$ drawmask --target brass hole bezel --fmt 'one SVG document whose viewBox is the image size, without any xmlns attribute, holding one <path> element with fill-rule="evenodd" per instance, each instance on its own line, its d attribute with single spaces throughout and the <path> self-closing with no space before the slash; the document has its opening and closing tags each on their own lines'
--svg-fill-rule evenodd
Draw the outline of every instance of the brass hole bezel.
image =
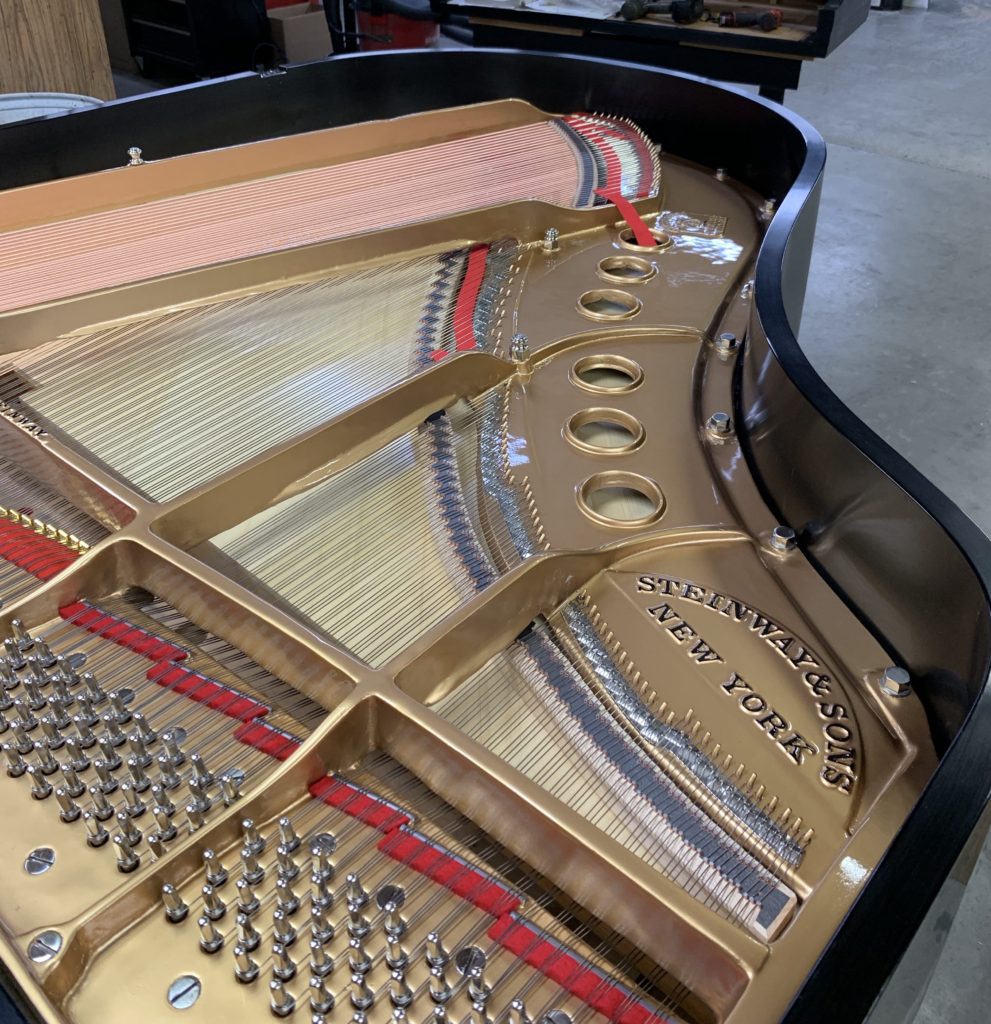
<svg viewBox="0 0 991 1024">
<path fill-rule="evenodd" d="M 589 319 L 602 322 L 612 322 L 629 320 L 636 316 L 642 309 L 642 301 L 635 296 L 621 289 L 607 288 L 595 288 L 582 293 L 577 300 L 576 307 L 579 313 Z M 588 304 L 600 300 L 607 300 L 626 307 L 623 311 L 616 313 L 601 312 L 588 308 Z"/>
<path fill-rule="evenodd" d="M 629 255 L 615 255 L 602 258 L 597 267 L 597 274 L 604 280 L 611 282 L 633 285 L 643 284 L 655 277 L 658 269 L 648 261 L 641 257 Z M 615 269 L 622 268 L 635 269 L 640 272 L 638 276 L 626 276 L 614 273 Z"/>
<path fill-rule="evenodd" d="M 640 448 L 646 437 L 645 426 L 634 416 L 621 410 L 605 407 L 595 407 L 581 410 L 573 415 L 564 426 L 563 433 L 567 441 L 581 451 L 589 454 L 610 456 L 627 454 Z M 621 427 L 628 433 L 630 440 L 624 444 L 613 446 L 597 445 L 582 439 L 577 433 L 583 426 L 596 422 L 604 422 Z"/>
<path fill-rule="evenodd" d="M 619 245 L 632 251 L 657 253 L 665 251 L 673 245 L 673 238 L 665 232 L 655 229 L 649 229 L 652 236 L 655 240 L 655 244 L 650 246 L 643 246 L 637 243 L 632 229 L 627 227 L 619 231 L 617 238 Z"/>
<path fill-rule="evenodd" d="M 623 356 L 611 354 L 598 354 L 582 357 L 575 361 L 570 372 L 570 379 L 575 386 L 592 393 L 607 395 L 617 395 L 631 392 L 640 386 L 644 379 L 644 372 L 640 365 L 633 360 Z M 585 380 L 580 376 L 584 372 L 596 369 L 609 369 L 628 376 L 629 382 L 626 386 L 613 387 L 597 384 Z"/>
<path fill-rule="evenodd" d="M 618 470 L 610 470 L 590 475 L 578 488 L 576 494 L 579 507 L 588 518 L 601 525 L 622 529 L 639 528 L 656 522 L 665 512 L 665 501 L 662 491 L 656 482 L 638 473 Z M 654 504 L 654 511 L 648 515 L 628 520 L 617 519 L 604 515 L 593 508 L 589 503 L 589 496 L 600 489 L 620 487 L 628 488 L 640 493 Z"/>
</svg>

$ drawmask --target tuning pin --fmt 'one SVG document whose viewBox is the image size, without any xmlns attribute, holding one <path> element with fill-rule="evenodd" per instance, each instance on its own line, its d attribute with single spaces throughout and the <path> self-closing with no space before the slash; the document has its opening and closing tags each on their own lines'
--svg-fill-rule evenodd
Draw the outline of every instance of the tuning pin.
<svg viewBox="0 0 991 1024">
<path fill-rule="evenodd" d="M 22 721 L 18 720 L 13 720 L 10 725 L 14 740 L 14 745 L 19 753 L 23 755 L 33 752 L 34 748 L 34 741 L 28 734 Z"/>
<path fill-rule="evenodd" d="M 59 813 L 60 820 L 65 823 L 70 823 L 78 820 L 81 815 L 81 810 L 66 790 L 61 787 L 55 788 L 55 796 L 60 808 Z"/>
<path fill-rule="evenodd" d="M 134 824 L 129 814 L 125 811 L 119 811 L 116 815 L 116 822 L 120 830 L 120 833 L 124 840 L 131 846 L 135 846 L 139 844 L 142 837 L 142 833 Z"/>
<path fill-rule="evenodd" d="M 282 981 L 274 977 L 269 984 L 271 1010 L 276 1016 L 287 1017 L 293 1013 L 296 1005 L 294 997 L 287 991 Z"/>
<path fill-rule="evenodd" d="M 430 996 L 433 1001 L 438 1004 L 444 1004 L 452 997 L 452 990 L 446 979 L 444 966 L 434 966 L 430 968 L 429 991 Z"/>
<path fill-rule="evenodd" d="M 359 974 L 365 974 L 371 970 L 372 962 L 365 949 L 362 939 L 358 937 L 352 937 L 349 941 L 349 954 L 348 952 L 349 963 L 352 973 Z"/>
<path fill-rule="evenodd" d="M 389 996 L 394 1007 L 404 1008 L 410 1005 L 413 999 L 413 993 L 406 980 L 404 972 L 400 970 L 395 970 L 391 972 L 389 987 Z"/>
<path fill-rule="evenodd" d="M 84 825 L 86 829 L 86 841 L 92 847 L 96 848 L 105 845 L 109 838 L 109 833 L 103 826 L 100 820 L 94 814 L 89 811 L 83 811 L 83 817 Z"/>
<path fill-rule="evenodd" d="M 188 915 L 189 908 L 180 895 L 174 885 L 167 883 L 162 886 L 161 894 L 167 920 L 171 923 L 179 923 L 185 920 Z"/>
<path fill-rule="evenodd" d="M 134 760 L 144 769 L 151 765 L 153 759 L 151 754 L 148 751 L 144 740 L 139 733 L 136 731 L 128 734 L 128 743 L 132 753 L 129 761 Z"/>
<path fill-rule="evenodd" d="M 104 735 L 115 748 L 122 746 L 126 741 L 127 737 L 121 729 L 115 714 L 111 710 L 101 715 L 101 721 L 104 726 Z"/>
<path fill-rule="evenodd" d="M 204 902 L 204 912 L 208 918 L 214 921 L 220 920 L 226 913 L 226 905 L 216 892 L 212 885 L 207 884 L 202 887 L 202 894 Z"/>
<path fill-rule="evenodd" d="M 385 959 L 387 966 L 392 970 L 398 969 L 405 970 L 409 963 L 409 955 L 403 946 L 400 938 L 386 935 L 387 949 Z"/>
<path fill-rule="evenodd" d="M 311 902 L 313 906 L 317 906 L 324 910 L 328 910 L 332 908 L 334 903 L 334 895 L 333 890 L 329 887 L 325 878 L 321 875 L 313 874 L 310 879 L 311 885 Z"/>
<path fill-rule="evenodd" d="M 323 976 L 315 975 L 310 978 L 309 989 L 310 1005 L 312 1010 L 319 1015 L 328 1013 L 334 1008 L 335 1002 L 333 994 L 327 988 Z"/>
<path fill-rule="evenodd" d="M 115 835 L 112 839 L 117 860 L 117 867 L 120 872 L 124 873 L 128 873 L 136 869 L 140 863 L 140 858 L 133 850 L 127 840 L 121 835 Z"/>
<path fill-rule="evenodd" d="M 47 706 L 47 700 L 41 689 L 41 685 L 36 679 L 28 677 L 23 680 L 24 689 L 24 693 L 27 698 L 27 703 L 32 712 L 39 712 Z"/>
<path fill-rule="evenodd" d="M 175 733 L 171 730 L 167 730 L 161 734 L 161 738 L 165 753 L 171 761 L 173 766 L 177 768 L 183 764 L 185 760 L 185 754 L 181 749 Z"/>
<path fill-rule="evenodd" d="M 214 774 L 208 770 L 202 757 L 197 751 L 190 755 L 190 760 L 192 772 L 192 777 L 197 780 L 200 785 L 205 788 L 213 784 L 214 780 Z"/>
<path fill-rule="evenodd" d="M 31 794 L 33 798 L 39 800 L 44 799 L 51 795 L 53 789 L 38 766 L 34 765 L 28 765 L 26 770 L 32 784 Z"/>
<path fill-rule="evenodd" d="M 295 942 L 297 935 L 296 930 L 286 913 L 280 909 L 276 909 L 273 913 L 274 935 L 275 941 L 286 947 L 290 946 Z"/>
<path fill-rule="evenodd" d="M 439 1004 L 434 1007 L 431 1015 L 430 1024 L 448 1024 L 448 1020 L 446 1006 L 442 1004 Z"/>
<path fill-rule="evenodd" d="M 238 913 L 236 921 L 238 937 L 238 942 L 246 951 L 251 952 L 257 949 L 261 941 L 261 934 L 254 926 L 249 915 L 242 913 Z"/>
<path fill-rule="evenodd" d="M 368 986 L 365 975 L 360 973 L 356 973 L 351 975 L 351 985 L 350 1000 L 355 1009 L 364 1011 L 372 1007 L 375 998 L 374 993 Z"/>
<path fill-rule="evenodd" d="M 73 655 L 68 658 L 59 654 L 56 658 L 56 665 L 54 671 L 58 673 L 65 681 L 70 686 L 74 686 L 81 682 L 81 677 L 77 674 L 75 666 L 86 661 L 85 655 Z M 76 658 L 82 658 L 78 662 Z"/>
<path fill-rule="evenodd" d="M 266 841 L 259 832 L 252 819 L 244 819 L 242 822 L 242 828 L 244 839 L 244 848 L 253 854 L 257 855 L 265 850 Z"/>
<path fill-rule="evenodd" d="M 468 976 L 468 984 L 467 988 L 469 999 L 475 1004 L 485 1005 L 491 995 L 491 987 L 484 982 L 484 969 L 482 965 L 477 964 L 469 969 Z"/>
<path fill-rule="evenodd" d="M 238 779 L 228 774 L 225 774 L 220 777 L 221 795 L 225 807 L 231 806 L 236 800 L 240 798 L 240 783 Z"/>
<path fill-rule="evenodd" d="M 314 937 L 309 943 L 310 953 L 310 961 L 309 966 L 312 973 L 323 978 L 333 972 L 334 966 L 334 960 L 325 948 L 324 944 Z"/>
<path fill-rule="evenodd" d="M 234 946 L 235 970 L 235 976 L 237 980 L 243 983 L 250 983 L 255 981 L 259 974 L 259 967 L 252 959 L 248 951 L 238 944 Z"/>
<path fill-rule="evenodd" d="M 10 629 L 14 643 L 19 651 L 30 649 L 35 642 L 34 638 L 30 635 L 20 618 L 13 618 L 10 623 Z"/>
<path fill-rule="evenodd" d="M 25 666 L 26 662 L 15 638 L 9 637 L 4 640 L 4 646 L 7 659 L 12 669 L 17 670 L 21 669 Z"/>
<path fill-rule="evenodd" d="M 188 829 L 191 835 L 206 825 L 206 819 L 201 809 L 194 804 L 188 804 L 185 809 L 187 819 Z"/>
<path fill-rule="evenodd" d="M 92 697 L 88 693 L 82 692 L 77 695 L 75 699 L 77 711 L 73 720 L 78 730 L 80 727 L 80 721 L 89 727 L 93 727 L 98 723 L 99 717 L 94 709 Z"/>
<path fill-rule="evenodd" d="M 126 781 L 120 784 L 120 790 L 125 802 L 125 806 L 128 814 L 133 818 L 139 817 L 144 813 L 146 809 L 145 805 L 131 783 Z"/>
<path fill-rule="evenodd" d="M 311 931 L 314 938 L 322 944 L 329 942 L 334 938 L 335 930 L 333 925 L 328 918 L 324 909 L 315 904 L 311 903 Z"/>
<path fill-rule="evenodd" d="M 155 807 L 161 807 L 170 818 L 175 814 L 175 806 L 169 798 L 169 796 L 165 791 L 165 787 L 156 783 L 152 788 L 152 798 L 155 802 Z"/>
<path fill-rule="evenodd" d="M 437 932 L 429 932 L 426 937 L 426 961 L 430 967 L 446 967 L 450 959 L 449 953 L 445 948 Z"/>
<path fill-rule="evenodd" d="M 23 725 L 24 729 L 29 731 L 35 728 L 38 723 L 26 701 L 20 698 L 16 698 L 13 703 L 14 709 L 19 721 Z"/>
<path fill-rule="evenodd" d="M 292 888 L 290 881 L 282 877 L 278 877 L 276 884 L 276 899 L 278 908 L 288 915 L 296 914 L 300 906 L 300 900 Z"/>
<path fill-rule="evenodd" d="M 401 914 L 398 905 L 394 902 L 390 901 L 385 904 L 383 925 L 387 937 L 398 939 L 403 937 L 406 932 L 406 923 Z"/>
<path fill-rule="evenodd" d="M 45 638 L 39 637 L 34 640 L 34 648 L 35 656 L 42 667 L 48 669 L 55 665 L 57 660 Z"/>
<path fill-rule="evenodd" d="M 43 715 L 40 720 L 41 725 L 47 746 L 52 750 L 58 750 L 64 745 L 65 741 L 58 728 L 54 718 L 50 715 Z"/>
<path fill-rule="evenodd" d="M 159 832 L 151 832 L 146 838 L 147 845 L 155 860 L 159 860 L 163 858 L 167 852 L 165 842 L 165 838 Z"/>
<path fill-rule="evenodd" d="M 207 849 L 203 851 L 202 858 L 205 871 L 206 883 L 216 888 L 223 886 L 228 880 L 229 874 L 217 855 L 212 849 Z"/>
<path fill-rule="evenodd" d="M 109 737 L 105 735 L 99 735 L 97 738 L 97 743 L 100 748 L 102 759 L 110 770 L 116 770 L 121 767 L 122 761 L 114 745 Z"/>
<path fill-rule="evenodd" d="M 250 916 L 257 912 L 260 906 L 260 902 L 253 890 L 250 882 L 243 878 L 236 881 L 238 909 L 244 914 Z"/>
<path fill-rule="evenodd" d="M 179 831 L 169 816 L 168 808 L 164 807 L 160 804 L 156 804 L 152 809 L 159 835 L 169 844 L 179 835 Z"/>
<path fill-rule="evenodd" d="M 85 688 L 85 694 L 94 705 L 100 705 L 106 698 L 106 696 L 92 672 L 84 672 L 80 678 Z M 66 664 L 64 659 L 58 658 L 60 669 Z"/>
<path fill-rule="evenodd" d="M 278 872 L 280 878 L 291 881 L 297 877 L 299 873 L 299 868 L 292 855 L 292 850 L 281 843 L 277 848 Z"/>
<path fill-rule="evenodd" d="M 204 813 L 210 808 L 212 801 L 204 787 L 198 779 L 194 777 L 190 777 L 187 782 L 188 789 L 192 799 L 192 805 L 199 811 Z"/>
<path fill-rule="evenodd" d="M 222 933 L 216 929 L 212 920 L 206 916 L 201 916 L 197 922 L 200 932 L 200 938 L 199 943 L 202 950 L 209 954 L 215 953 L 223 947 L 224 943 L 224 937 Z"/>
<path fill-rule="evenodd" d="M 71 736 L 66 738 L 65 745 L 66 754 L 69 766 L 76 772 L 86 771 L 90 767 L 91 763 L 89 758 L 85 753 L 81 743 L 77 737 Z"/>
<path fill-rule="evenodd" d="M 163 788 L 170 791 L 174 790 L 180 786 L 182 781 L 181 777 L 176 771 L 173 763 L 167 754 L 160 754 L 157 759 L 157 763 L 160 773 L 160 783 Z"/>
<path fill-rule="evenodd" d="M 126 705 L 122 694 L 116 691 L 112 691 L 107 694 L 107 699 L 110 706 L 110 711 L 118 725 L 124 725 L 131 721 L 132 716 Z"/>
<path fill-rule="evenodd" d="M 487 1013 L 486 1006 L 484 1003 L 473 1002 L 471 1005 L 471 1011 L 469 1015 L 469 1024 L 493 1024 Z"/>
<path fill-rule="evenodd" d="M 150 726 L 144 714 L 136 710 L 133 714 L 133 722 L 135 727 L 145 744 L 150 745 L 154 744 L 158 738 L 157 732 Z"/>
<path fill-rule="evenodd" d="M 98 786 L 90 786 L 88 790 L 90 796 L 93 801 L 93 812 L 95 817 L 101 821 L 105 821 L 112 817 L 115 813 L 113 807 L 106 798 L 104 791 Z"/>
<path fill-rule="evenodd" d="M 97 738 L 85 716 L 81 714 L 76 714 L 72 720 L 78 734 L 80 746 L 84 749 L 90 749 L 96 744 Z"/>
<path fill-rule="evenodd" d="M 295 831 L 290 818 L 285 815 L 278 820 L 278 826 L 280 837 L 280 846 L 285 848 L 290 854 L 299 848 L 301 842 L 300 838 Z"/>
<path fill-rule="evenodd" d="M 68 703 L 71 703 L 71 695 L 65 695 L 56 692 L 50 695 L 47 702 L 51 713 L 55 721 L 56 726 L 60 729 L 67 729 L 72 723 L 72 719 L 67 710 Z"/>
<path fill-rule="evenodd" d="M 93 767 L 98 779 L 99 788 L 106 794 L 114 792 L 117 788 L 117 782 L 104 761 L 98 758 L 93 763 Z"/>
<path fill-rule="evenodd" d="M 272 970 L 275 977 L 282 981 L 290 981 L 296 974 L 296 964 L 289 955 L 284 945 L 278 942 L 274 942 L 272 949 L 273 966 Z"/>
<path fill-rule="evenodd" d="M 134 790 L 138 792 L 146 792 L 151 786 L 151 781 L 145 772 L 144 767 L 140 761 L 134 757 L 129 757 L 127 763 L 127 768 L 131 778 L 131 783 Z"/>
<path fill-rule="evenodd" d="M 241 860 L 241 869 L 242 877 L 248 881 L 251 885 L 258 885 L 264 880 L 265 874 L 263 867 L 261 866 L 255 853 L 247 847 L 243 847 L 240 854 Z"/>
<path fill-rule="evenodd" d="M 9 777 L 14 778 L 22 776 L 26 771 L 27 765 L 20 753 L 12 744 L 4 742 L 0 748 L 3 752 L 6 760 L 6 772 Z"/>
<path fill-rule="evenodd" d="M 328 833 L 321 841 L 313 842 L 310 847 L 312 862 L 311 870 L 313 875 L 328 881 L 334 877 L 335 871 L 331 858 L 336 842 Z"/>
<path fill-rule="evenodd" d="M 57 761 L 53 756 L 47 742 L 37 741 L 34 744 L 34 752 L 37 757 L 39 769 L 47 776 L 53 774 L 59 770 L 59 765 Z"/>
<path fill-rule="evenodd" d="M 363 889 L 359 877 L 356 873 L 347 874 L 346 881 L 346 896 L 348 904 L 353 904 L 359 907 L 362 907 L 369 901 L 369 893 Z"/>
<path fill-rule="evenodd" d="M 370 922 L 362 913 L 360 905 L 348 902 L 348 919 L 347 928 L 350 935 L 356 938 L 361 938 L 367 935 L 370 930 Z"/>
</svg>

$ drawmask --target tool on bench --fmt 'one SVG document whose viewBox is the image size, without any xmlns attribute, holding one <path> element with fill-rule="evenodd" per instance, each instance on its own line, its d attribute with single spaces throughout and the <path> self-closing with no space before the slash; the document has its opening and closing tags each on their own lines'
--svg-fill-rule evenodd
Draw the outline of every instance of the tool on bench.
<svg viewBox="0 0 991 1024">
<path fill-rule="evenodd" d="M 776 8 L 771 8 L 763 11 L 753 10 L 731 11 L 721 12 L 718 17 L 719 26 L 724 27 L 751 28 L 756 27 L 765 32 L 770 32 L 779 28 L 782 22 L 782 12 Z"/>
<path fill-rule="evenodd" d="M 680 24 L 690 24 L 698 21 L 702 18 L 704 11 L 704 5 L 703 0 L 669 0 L 669 2 L 647 2 L 647 0 L 625 0 L 621 9 L 621 15 L 625 20 L 632 21 L 642 18 L 648 14 L 669 14 L 673 21 Z"/>
</svg>

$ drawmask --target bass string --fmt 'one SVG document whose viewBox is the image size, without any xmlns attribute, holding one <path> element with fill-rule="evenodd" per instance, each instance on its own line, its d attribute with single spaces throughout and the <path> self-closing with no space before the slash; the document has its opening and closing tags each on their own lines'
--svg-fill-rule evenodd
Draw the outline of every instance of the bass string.
<svg viewBox="0 0 991 1024">
<path fill-rule="evenodd" d="M 86 216 L 71 221 L 9 232 L 0 253 L 1 310 L 228 260 L 521 199 L 537 198 L 561 205 L 572 205 L 578 191 L 579 168 L 568 145 L 549 122 L 325 168 L 318 168 Z"/>
</svg>

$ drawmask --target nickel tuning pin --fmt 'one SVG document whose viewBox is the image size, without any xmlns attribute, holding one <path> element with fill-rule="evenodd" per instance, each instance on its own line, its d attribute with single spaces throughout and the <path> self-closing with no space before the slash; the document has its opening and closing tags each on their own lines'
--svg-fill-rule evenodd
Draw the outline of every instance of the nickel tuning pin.
<svg viewBox="0 0 991 1024">
<path fill-rule="evenodd" d="M 296 965 L 284 946 L 276 941 L 272 948 L 273 965 L 272 970 L 274 977 L 285 982 L 292 980 L 296 974 Z"/>
<path fill-rule="evenodd" d="M 281 843 L 277 848 L 278 872 L 279 878 L 289 882 L 295 879 L 299 874 L 299 868 L 292 855 L 293 849 Z"/>
<path fill-rule="evenodd" d="M 260 901 L 253 891 L 251 883 L 246 878 L 240 878 L 236 883 L 238 907 L 243 914 L 250 916 L 257 912 L 260 906 Z"/>
<path fill-rule="evenodd" d="M 315 1014 L 327 1014 L 334 1008 L 335 1002 L 333 994 L 329 991 L 322 975 L 316 974 L 310 978 L 309 988 L 310 1006 Z"/>
<path fill-rule="evenodd" d="M 242 945 L 236 944 L 233 951 L 235 962 L 234 974 L 238 981 L 248 984 L 255 981 L 259 975 L 259 966 L 251 957 L 248 951 Z"/>
<path fill-rule="evenodd" d="M 294 852 L 299 848 L 301 841 L 294 829 L 290 818 L 284 816 L 279 819 L 278 824 L 280 836 L 280 848 L 284 848 L 290 854 Z"/>
<path fill-rule="evenodd" d="M 99 818 L 89 811 L 83 812 L 83 819 L 86 830 L 86 842 L 92 847 L 97 848 L 106 844 L 110 837 L 109 833 L 103 826 Z"/>
<path fill-rule="evenodd" d="M 237 778 L 227 774 L 220 776 L 221 796 L 225 807 L 230 807 L 240 796 L 240 784 Z"/>
<path fill-rule="evenodd" d="M 185 920 L 188 915 L 189 907 L 182 899 L 174 885 L 167 883 L 162 886 L 162 899 L 165 910 L 166 919 L 171 923 L 179 923 Z"/>
<path fill-rule="evenodd" d="M 527 1013 L 524 1001 L 520 998 L 516 998 L 510 1004 L 508 1018 L 508 1024 L 533 1024 Z"/>
<path fill-rule="evenodd" d="M 69 823 L 74 822 L 80 818 L 82 811 L 64 788 L 59 787 L 55 789 L 55 796 L 60 808 L 59 813 L 60 820 L 65 823 Z"/>
<path fill-rule="evenodd" d="M 281 1017 L 287 1017 L 293 1013 L 296 1005 L 294 997 L 287 991 L 283 982 L 277 978 L 273 978 L 269 985 L 270 993 L 270 1008 L 275 1015 Z"/>
<path fill-rule="evenodd" d="M 334 961 L 325 948 L 324 944 L 314 937 L 309 943 L 310 953 L 310 959 L 309 966 L 312 974 L 322 977 L 329 975 L 334 970 Z"/>
<path fill-rule="evenodd" d="M 123 873 L 129 873 L 139 867 L 140 859 L 122 835 L 118 834 L 113 837 L 113 843 L 115 852 L 117 859 L 117 869 Z"/>
<path fill-rule="evenodd" d="M 221 887 L 228 881 L 229 875 L 227 869 L 223 865 L 218 856 L 212 849 L 205 849 L 202 855 L 207 884 L 215 888 Z"/>
<path fill-rule="evenodd" d="M 198 925 L 200 932 L 200 938 L 199 943 L 202 950 L 211 955 L 221 949 L 224 943 L 224 937 L 222 933 L 217 930 L 212 920 L 208 916 L 203 916 L 198 919 Z"/>
<path fill-rule="evenodd" d="M 256 856 L 264 851 L 266 843 L 265 839 L 261 836 L 252 819 L 244 819 L 242 822 L 242 830 L 244 838 L 244 848 Z"/>
<path fill-rule="evenodd" d="M 261 933 L 255 928 L 251 919 L 247 914 L 239 913 L 236 920 L 239 945 L 244 948 L 247 952 L 254 952 L 260 944 L 261 940 Z"/>
</svg>

